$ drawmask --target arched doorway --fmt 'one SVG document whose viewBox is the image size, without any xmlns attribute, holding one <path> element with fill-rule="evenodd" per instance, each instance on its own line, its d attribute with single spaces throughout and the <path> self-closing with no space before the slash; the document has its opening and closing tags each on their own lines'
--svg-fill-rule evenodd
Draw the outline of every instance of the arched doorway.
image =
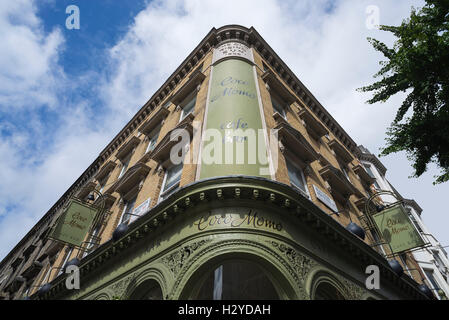
<svg viewBox="0 0 449 320">
<path fill-rule="evenodd" d="M 321 281 L 316 287 L 315 292 L 313 298 L 313 300 L 345 300 L 344 296 L 343 296 L 337 288 L 330 283 L 325 281 Z"/>
<path fill-rule="evenodd" d="M 163 297 L 162 290 L 158 282 L 154 280 L 146 280 L 135 289 L 132 293 L 129 298 L 129 300 L 163 300 Z"/>
<path fill-rule="evenodd" d="M 188 299 L 217 300 L 279 300 L 280 296 L 273 280 L 273 276 L 269 273 L 259 264 L 253 261 L 244 259 L 228 259 L 206 270 L 199 270 L 194 278 L 199 279 L 189 295 Z"/>
</svg>

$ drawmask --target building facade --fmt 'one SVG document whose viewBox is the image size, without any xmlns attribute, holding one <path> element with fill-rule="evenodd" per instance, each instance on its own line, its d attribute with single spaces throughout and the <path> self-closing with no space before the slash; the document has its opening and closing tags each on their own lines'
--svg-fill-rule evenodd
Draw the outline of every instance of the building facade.
<svg viewBox="0 0 449 320">
<path fill-rule="evenodd" d="M 367 171 L 375 180 L 373 184 L 374 188 L 378 190 L 386 190 L 392 192 L 399 199 L 403 201 L 411 220 L 421 235 L 428 243 L 426 247 L 415 250 L 411 253 L 420 266 L 420 270 L 407 270 L 407 273 L 416 272 L 421 276 L 425 283 L 434 293 L 437 298 L 446 300 L 449 295 L 448 277 L 449 267 L 449 262 L 446 251 L 437 239 L 429 230 L 424 223 L 422 219 L 422 209 L 413 199 L 404 199 L 401 195 L 390 183 L 386 177 L 386 169 L 375 155 L 363 146 L 359 146 L 361 153 L 360 158 Z M 383 201 L 387 203 L 396 201 L 396 198 L 389 195 L 380 195 Z M 406 256 L 400 256 L 400 259 L 406 259 Z"/>
<path fill-rule="evenodd" d="M 118 134 L 70 188 L 0 264 L 0 293 L 6 299 L 188 299 L 428 299 L 420 276 L 397 272 L 379 251 L 374 236 L 360 227 L 365 203 L 372 193 L 372 179 L 363 166 L 357 145 L 277 55 L 254 28 L 231 25 L 217 29 L 213 28 L 159 89 Z M 107 213 L 93 225 L 82 249 L 64 245 L 48 238 L 48 234 L 72 197 L 88 203 L 105 205 Z M 64 267 L 72 263 L 80 268 L 80 289 L 71 290 L 66 287 Z M 380 270 L 380 288 L 370 290 L 366 287 L 367 267 L 375 265 Z M 406 261 L 397 261 L 406 269 L 420 268 L 411 255 Z"/>
</svg>

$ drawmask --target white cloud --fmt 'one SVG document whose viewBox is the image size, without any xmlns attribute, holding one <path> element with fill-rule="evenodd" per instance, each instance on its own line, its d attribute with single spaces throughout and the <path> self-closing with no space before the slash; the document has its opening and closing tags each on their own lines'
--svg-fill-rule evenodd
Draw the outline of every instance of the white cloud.
<svg viewBox="0 0 449 320">
<path fill-rule="evenodd" d="M 63 38 L 60 30 L 56 29 L 49 34 L 45 34 L 38 18 L 35 13 L 36 9 L 31 0 L 12 1 L 2 1 L 0 5 L 0 49 L 0 96 L 0 111 L 8 110 L 13 113 L 15 108 L 45 105 L 53 108 L 57 101 L 55 94 L 63 75 L 57 61 L 59 51 L 63 44 Z"/>
</svg>

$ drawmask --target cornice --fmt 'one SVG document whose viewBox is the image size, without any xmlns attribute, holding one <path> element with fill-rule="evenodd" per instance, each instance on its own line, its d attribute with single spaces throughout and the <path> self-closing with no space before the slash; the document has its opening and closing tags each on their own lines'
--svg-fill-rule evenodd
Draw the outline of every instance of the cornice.
<svg viewBox="0 0 449 320">
<path fill-rule="evenodd" d="M 427 299 L 417 289 L 418 284 L 406 277 L 398 277 L 391 268 L 383 257 L 362 240 L 345 229 L 340 223 L 317 207 L 314 203 L 304 197 L 288 185 L 278 182 L 263 178 L 240 176 L 228 176 L 218 178 L 208 179 L 193 183 L 182 188 L 144 214 L 130 225 L 128 231 L 117 241 L 109 240 L 82 260 L 79 266 L 81 276 L 88 276 L 103 266 L 109 261 L 124 253 L 134 245 L 155 234 L 161 226 L 167 226 L 173 222 L 176 216 L 188 214 L 189 209 L 206 202 L 210 204 L 226 200 L 232 200 L 237 206 L 239 201 L 246 204 L 248 200 L 256 202 L 270 203 L 279 207 L 282 211 L 298 220 L 339 247 L 361 263 L 368 265 L 373 264 L 379 266 L 383 279 L 395 285 L 405 296 L 417 299 Z M 55 299 L 68 294 L 65 284 L 66 275 L 62 274 L 51 282 L 52 288 L 43 296 L 33 295 L 32 299 Z"/>
<path fill-rule="evenodd" d="M 360 152 L 359 157 L 359 158 L 361 161 L 365 161 L 373 164 L 376 168 L 381 174 L 383 176 L 385 176 L 387 169 L 374 154 L 368 153 L 364 153 Z"/>
</svg>

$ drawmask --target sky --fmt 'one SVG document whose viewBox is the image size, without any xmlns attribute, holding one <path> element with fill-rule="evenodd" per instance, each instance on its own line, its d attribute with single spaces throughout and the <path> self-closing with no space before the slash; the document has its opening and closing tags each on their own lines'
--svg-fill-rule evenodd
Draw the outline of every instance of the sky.
<svg viewBox="0 0 449 320">
<path fill-rule="evenodd" d="M 421 7 L 424 1 L 358 0 L 229 0 L 225 2 L 212 0 L 137 0 L 133 1 L 99 0 L 20 0 L 10 1 L 0 0 L 0 112 L 0 261 L 8 253 L 96 158 L 101 151 L 151 96 L 212 28 L 230 24 L 253 26 L 353 139 L 377 155 L 384 144 L 385 132 L 404 96 L 398 95 L 386 103 L 371 105 L 365 103 L 371 94 L 356 92 L 357 88 L 371 83 L 383 57 L 367 43 L 366 37 L 373 37 L 391 45 L 395 40 L 390 34 L 371 27 L 374 9 L 378 10 L 379 24 L 397 25 L 410 14 L 411 7 Z M 446 231 L 449 221 L 445 200 L 449 192 L 449 183 L 433 186 L 434 176 L 440 172 L 433 166 L 420 178 L 408 178 L 414 173 L 405 153 L 379 158 L 388 169 L 387 178 L 405 198 L 415 199 L 423 209 L 422 217 L 427 226 L 443 245 L 449 245 L 449 235 Z M 67 29 L 65 20 L 71 15 L 65 11 L 69 5 L 77 5 L 80 15 L 80 29 Z"/>
</svg>

